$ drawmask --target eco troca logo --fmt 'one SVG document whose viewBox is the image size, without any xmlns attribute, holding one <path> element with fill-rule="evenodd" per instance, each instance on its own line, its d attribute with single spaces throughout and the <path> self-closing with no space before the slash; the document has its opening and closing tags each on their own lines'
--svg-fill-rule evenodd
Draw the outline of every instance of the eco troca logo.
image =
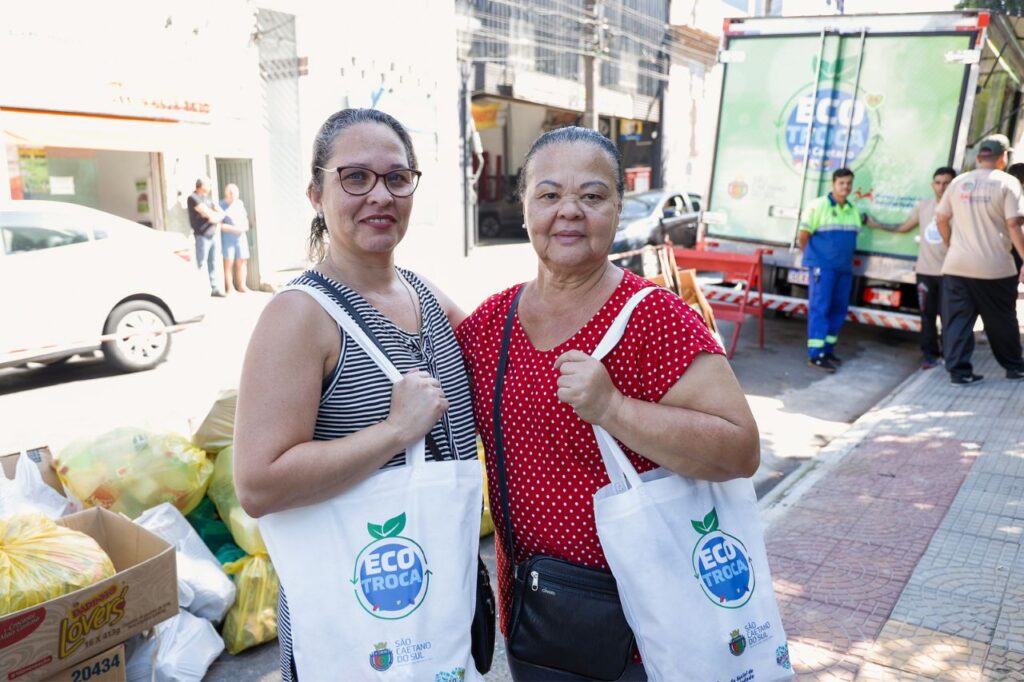
<svg viewBox="0 0 1024 682">
<path fill-rule="evenodd" d="M 692 520 L 691 524 L 700 537 L 694 548 L 692 558 L 694 577 L 698 579 L 704 592 L 713 603 L 724 608 L 739 608 L 748 602 L 754 590 L 755 580 L 748 552 L 739 539 L 720 530 L 716 510 L 714 506 L 702 521 Z"/>
<path fill-rule="evenodd" d="M 422 547 L 412 539 L 400 535 L 406 526 L 406 515 L 402 513 L 380 525 L 368 523 L 366 528 L 374 540 L 361 550 L 355 561 L 352 582 L 357 600 L 366 611 L 377 618 L 395 620 L 406 617 L 420 606 L 426 597 L 431 573 Z"/>
</svg>

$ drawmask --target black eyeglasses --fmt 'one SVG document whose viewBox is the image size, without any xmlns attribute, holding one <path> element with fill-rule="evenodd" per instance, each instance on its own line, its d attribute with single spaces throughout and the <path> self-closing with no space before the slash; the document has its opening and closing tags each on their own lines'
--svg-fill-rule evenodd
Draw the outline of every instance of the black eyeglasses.
<svg viewBox="0 0 1024 682">
<path fill-rule="evenodd" d="M 358 196 L 366 195 L 373 190 L 379 180 L 383 178 L 386 189 L 395 197 L 400 198 L 411 196 L 416 189 L 421 175 L 420 171 L 406 168 L 390 170 L 384 174 L 379 174 L 370 169 L 356 166 L 343 166 L 333 169 L 318 167 L 318 169 L 326 172 L 337 171 L 343 190 L 351 195 Z"/>
</svg>

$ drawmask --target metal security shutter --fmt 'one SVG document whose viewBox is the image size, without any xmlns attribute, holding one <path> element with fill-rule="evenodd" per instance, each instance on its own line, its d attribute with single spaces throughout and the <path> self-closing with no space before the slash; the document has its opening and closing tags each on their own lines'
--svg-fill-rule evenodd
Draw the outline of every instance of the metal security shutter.
<svg viewBox="0 0 1024 682">
<path fill-rule="evenodd" d="M 305 266 L 305 245 L 312 211 L 305 197 L 308 172 L 302 167 L 301 150 L 304 144 L 300 135 L 298 79 L 304 69 L 297 56 L 295 19 L 294 15 L 259 8 L 257 15 L 257 38 L 263 107 L 263 126 L 269 142 L 268 158 L 270 185 L 272 192 L 271 200 L 262 202 L 264 262 L 272 271 Z"/>
</svg>

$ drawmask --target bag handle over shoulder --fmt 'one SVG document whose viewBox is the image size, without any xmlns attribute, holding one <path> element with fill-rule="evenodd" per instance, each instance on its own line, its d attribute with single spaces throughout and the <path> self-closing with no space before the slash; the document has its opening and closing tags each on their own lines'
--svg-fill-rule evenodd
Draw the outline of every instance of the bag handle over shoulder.
<svg viewBox="0 0 1024 682">
<path fill-rule="evenodd" d="M 303 292 L 318 302 L 324 310 L 328 313 L 359 347 L 363 349 L 393 383 L 397 383 L 402 379 L 402 375 L 377 344 L 371 341 L 360 325 L 344 310 L 333 300 L 320 290 L 308 285 L 294 284 L 283 287 L 278 290 L 278 294 L 290 290 Z M 425 463 L 425 439 L 421 439 L 406 450 L 406 465 L 420 465 Z"/>
<path fill-rule="evenodd" d="M 593 424 L 594 432 L 609 479 L 617 491 L 638 487 L 643 484 L 641 478 L 613 437 L 602 427 Z M 613 321 L 591 356 L 600 361 L 616 346 L 623 336 L 629 320 L 634 310 L 644 298 L 659 288 L 654 286 L 641 289 L 633 294 Z"/>
</svg>

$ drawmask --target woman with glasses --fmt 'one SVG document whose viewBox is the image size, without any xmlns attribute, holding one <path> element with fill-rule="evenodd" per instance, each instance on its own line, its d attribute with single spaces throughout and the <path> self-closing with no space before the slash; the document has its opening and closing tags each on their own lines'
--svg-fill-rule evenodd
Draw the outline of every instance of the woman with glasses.
<svg viewBox="0 0 1024 682">
<path fill-rule="evenodd" d="M 414 194 L 421 176 L 409 134 L 396 119 L 375 109 L 345 109 L 330 116 L 315 137 L 308 197 L 315 212 L 308 241 L 314 267 L 293 281 L 317 288 L 334 301 L 357 312 L 403 377 L 393 384 L 314 299 L 300 291 L 285 291 L 269 302 L 254 331 L 244 363 L 238 399 L 235 436 L 235 477 L 240 504 L 254 517 L 326 500 L 342 493 L 380 469 L 403 465 L 405 448 L 426 438 L 428 459 L 476 459 L 473 417 L 467 377 L 452 328 L 465 316 L 453 302 L 417 274 L 394 265 L 394 250 L 408 229 Z M 283 680 L 296 679 L 286 596 L 282 591 L 278 619 Z M 366 666 L 362 661 L 338 661 L 338 674 Z"/>
</svg>

